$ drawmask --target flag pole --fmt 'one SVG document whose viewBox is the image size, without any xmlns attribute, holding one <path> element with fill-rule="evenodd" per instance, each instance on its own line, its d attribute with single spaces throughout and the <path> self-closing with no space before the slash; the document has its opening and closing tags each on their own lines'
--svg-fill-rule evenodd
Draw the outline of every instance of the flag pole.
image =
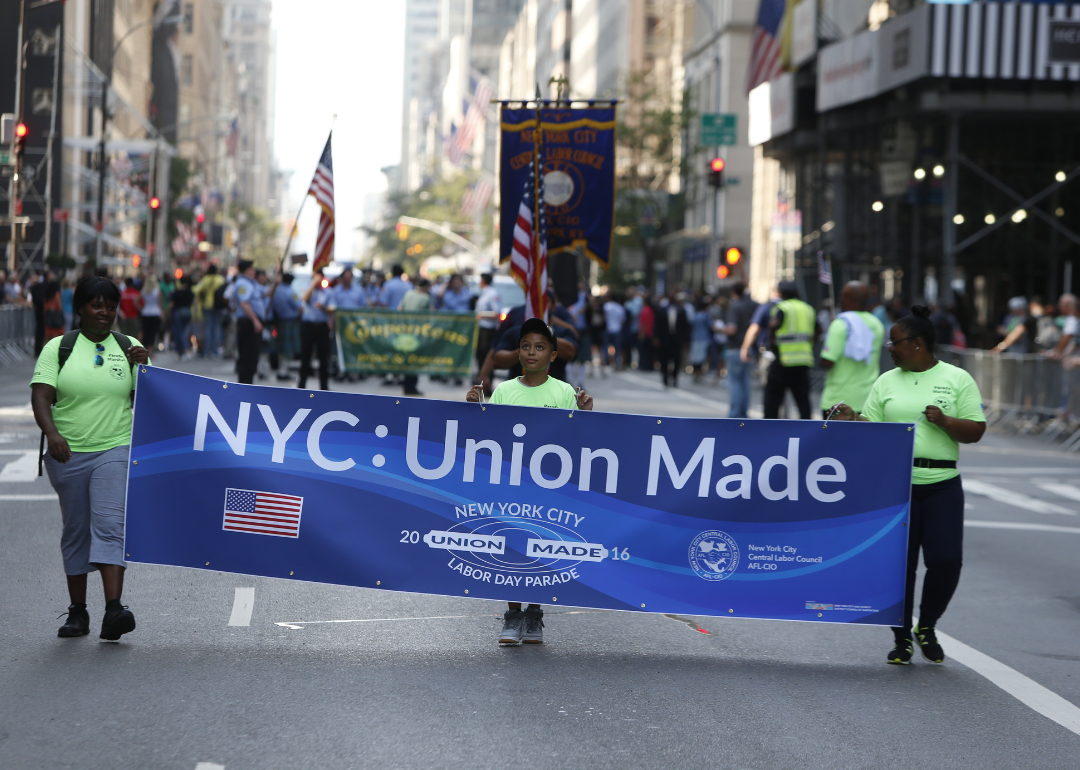
<svg viewBox="0 0 1080 770">
<path fill-rule="evenodd" d="M 539 265 L 540 245 L 540 207 L 544 204 L 539 200 L 540 176 L 542 174 L 541 159 L 542 134 L 540 105 L 541 93 L 538 82 L 536 88 L 536 100 L 535 105 L 536 123 L 534 131 L 534 155 L 533 160 L 534 172 L 534 218 L 533 237 L 534 241 L 533 256 L 533 284 L 539 304 L 534 310 L 540 318 L 546 321 L 544 310 L 546 306 L 546 287 L 539 287 L 540 275 Z"/>
<path fill-rule="evenodd" d="M 298 227 L 298 221 L 308 197 L 310 197 L 306 190 L 302 197 L 301 203 L 298 209 L 293 225 L 290 229 L 286 244 L 281 258 L 279 262 L 278 273 L 283 275 L 284 271 L 284 262 L 288 258 L 293 236 Z M 332 123 L 330 131 L 328 135 L 328 142 L 332 136 L 333 129 L 336 122 L 337 114 L 333 114 Z M 314 170 L 311 177 L 314 178 Z M 315 167 L 318 168 L 318 162 Z"/>
<path fill-rule="evenodd" d="M 835 284 L 836 278 L 834 272 L 830 254 L 826 258 L 828 262 L 830 279 L 829 287 L 830 303 L 831 307 L 830 310 L 832 318 L 836 318 L 838 314 L 835 302 Z"/>
</svg>

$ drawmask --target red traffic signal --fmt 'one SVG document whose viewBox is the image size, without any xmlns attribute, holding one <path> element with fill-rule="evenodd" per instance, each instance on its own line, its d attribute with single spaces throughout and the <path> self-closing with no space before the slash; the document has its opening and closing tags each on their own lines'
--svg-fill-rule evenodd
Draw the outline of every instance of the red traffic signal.
<svg viewBox="0 0 1080 770">
<path fill-rule="evenodd" d="M 205 217 L 203 213 L 202 214 L 201 212 L 196 214 L 196 219 L 197 223 L 201 224 L 205 221 Z"/>
<path fill-rule="evenodd" d="M 723 171 L 726 165 L 723 158 L 717 157 L 712 159 L 709 165 L 708 183 L 710 187 L 719 188 L 723 185 L 722 177 Z"/>
<path fill-rule="evenodd" d="M 160 207 L 161 203 L 159 198 L 156 195 L 149 200 L 149 205 L 151 209 L 156 210 Z"/>
<path fill-rule="evenodd" d="M 131 264 L 133 268 L 139 268 L 141 264 L 141 256 L 137 254 L 132 256 Z"/>
<path fill-rule="evenodd" d="M 15 126 L 15 135 L 17 139 L 24 139 L 28 134 L 28 128 L 25 123 L 19 123 Z"/>
<path fill-rule="evenodd" d="M 727 264 L 733 266 L 738 264 L 742 257 L 742 250 L 737 247 L 731 247 L 725 250 L 725 260 Z"/>
<path fill-rule="evenodd" d="M 727 265 L 720 264 L 717 268 L 716 272 L 717 278 L 721 280 L 726 279 L 730 275 L 730 271 Z"/>
</svg>

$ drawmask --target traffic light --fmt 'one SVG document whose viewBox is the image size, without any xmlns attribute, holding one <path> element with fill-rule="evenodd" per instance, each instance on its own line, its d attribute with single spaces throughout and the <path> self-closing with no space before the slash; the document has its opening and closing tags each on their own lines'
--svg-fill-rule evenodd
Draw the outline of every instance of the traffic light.
<svg viewBox="0 0 1080 770">
<path fill-rule="evenodd" d="M 395 227 L 399 240 L 404 241 L 408 239 L 409 235 L 409 229 L 408 225 L 398 222 Z"/>
<path fill-rule="evenodd" d="M 205 217 L 203 213 L 199 212 L 200 213 L 197 213 L 195 218 L 197 223 L 201 224 L 205 221 Z"/>
<path fill-rule="evenodd" d="M 716 274 L 718 279 L 723 280 L 727 278 L 730 274 L 730 270 L 727 265 L 722 264 L 717 267 Z"/>
<path fill-rule="evenodd" d="M 177 267 L 174 271 L 174 276 L 176 280 L 180 280 L 183 277 L 184 273 L 182 269 Z"/>
<path fill-rule="evenodd" d="M 742 250 L 737 247 L 728 247 L 724 252 L 725 263 L 732 266 L 738 265 L 742 257 Z"/>
<path fill-rule="evenodd" d="M 26 141 L 29 131 L 27 125 L 24 123 L 20 122 L 15 125 L 15 155 L 21 157 L 24 151 Z"/>
<path fill-rule="evenodd" d="M 141 264 L 141 256 L 137 254 L 132 256 L 132 261 L 131 263 L 133 268 L 139 268 Z"/>
<path fill-rule="evenodd" d="M 710 160 L 709 169 L 708 183 L 710 187 L 719 188 L 723 185 L 723 171 L 726 165 L 723 158 L 717 157 Z"/>
<path fill-rule="evenodd" d="M 149 205 L 152 210 L 156 210 L 160 208 L 161 202 L 160 200 L 156 195 L 149 200 Z"/>
</svg>

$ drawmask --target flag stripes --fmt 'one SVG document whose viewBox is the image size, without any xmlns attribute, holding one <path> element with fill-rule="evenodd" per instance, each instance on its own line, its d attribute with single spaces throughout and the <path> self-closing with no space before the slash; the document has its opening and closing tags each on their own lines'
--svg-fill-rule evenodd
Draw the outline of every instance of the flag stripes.
<svg viewBox="0 0 1080 770">
<path fill-rule="evenodd" d="M 307 194 L 315 198 L 321 209 L 315 249 L 315 255 L 312 265 L 313 272 L 326 267 L 333 261 L 333 251 L 335 236 L 335 221 L 334 188 L 331 146 L 332 135 L 328 139 Z"/>
<path fill-rule="evenodd" d="M 268 492 L 227 488 L 225 501 L 223 530 L 297 538 L 303 503 L 303 497 Z"/>
</svg>

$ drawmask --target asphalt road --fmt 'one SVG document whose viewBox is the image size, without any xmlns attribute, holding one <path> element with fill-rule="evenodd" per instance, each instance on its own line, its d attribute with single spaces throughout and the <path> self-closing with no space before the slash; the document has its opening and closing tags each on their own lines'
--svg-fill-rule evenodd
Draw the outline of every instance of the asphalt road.
<svg viewBox="0 0 1080 770">
<path fill-rule="evenodd" d="M 0 370 L 0 612 L 0 768 L 164 768 L 179 770 L 333 768 L 683 768 L 1077 768 L 1080 759 L 1080 460 L 1036 441 L 992 435 L 961 455 L 968 500 L 964 575 L 958 592 L 939 629 L 949 635 L 946 664 L 885 665 L 892 634 L 881 628 L 651 615 L 561 608 L 548 610 L 545 645 L 501 649 L 496 643 L 501 607 L 495 602 L 405 594 L 140 565 L 130 567 L 125 598 L 138 619 L 138 629 L 116 644 L 54 636 L 67 603 L 58 546 L 59 510 L 47 480 L 34 478 L 37 436 L 28 412 L 30 364 Z M 665 393 L 651 377 L 628 373 L 588 383 L 600 409 L 682 416 L 725 416 L 725 390 L 701 384 Z M 228 363 L 187 363 L 181 368 L 231 380 Z M 430 397 L 460 398 L 464 388 L 421 382 Z M 103 611 L 98 581 L 91 577 L 91 622 Z M 394 393 L 371 379 L 348 389 Z"/>
</svg>

